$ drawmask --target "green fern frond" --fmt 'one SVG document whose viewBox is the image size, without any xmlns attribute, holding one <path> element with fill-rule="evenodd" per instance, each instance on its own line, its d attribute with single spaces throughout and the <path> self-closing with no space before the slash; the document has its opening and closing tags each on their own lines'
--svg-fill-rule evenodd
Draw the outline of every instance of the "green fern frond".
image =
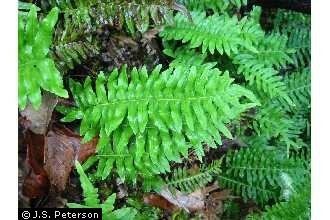
<svg viewBox="0 0 330 220">
<path fill-rule="evenodd" d="M 76 161 L 75 164 L 80 180 L 83 191 L 84 200 L 85 204 L 67 203 L 68 208 L 102 208 L 102 219 L 109 220 L 114 220 L 131 219 L 133 220 L 135 215 L 138 214 L 136 210 L 132 208 L 123 208 L 114 210 L 114 205 L 116 197 L 116 194 L 114 193 L 110 196 L 101 204 L 98 198 L 98 189 L 94 187 L 78 161 Z"/>
<path fill-rule="evenodd" d="M 310 68 L 304 68 L 304 69 L 292 73 L 285 76 L 284 81 L 286 83 L 287 87 L 287 93 L 292 101 L 294 102 L 295 106 L 293 107 L 285 105 L 285 103 L 282 103 L 283 107 L 287 107 L 286 108 L 289 112 L 290 110 L 294 112 L 299 111 L 310 108 L 311 90 L 311 75 Z"/>
<path fill-rule="evenodd" d="M 215 142 L 221 143 L 221 134 L 228 138 L 232 138 L 230 131 L 225 124 L 236 118 L 247 109 L 258 105 L 258 101 L 250 91 L 240 86 L 233 84 L 228 72 L 222 73 L 217 69 L 206 65 L 198 67 L 194 66 L 187 68 L 179 66 L 174 69 L 169 69 L 160 73 L 161 66 L 156 67 L 149 76 L 145 67 L 139 70 L 135 68 L 130 72 L 130 82 L 128 79 L 126 66 L 120 70 L 114 70 L 108 78 L 102 73 L 97 77 L 95 93 L 91 85 L 91 79 L 87 78 L 84 85 L 71 80 L 70 85 L 72 93 L 76 103 L 76 107 L 68 109 L 58 109 L 67 115 L 61 120 L 68 122 L 81 118 L 80 134 L 84 136 L 84 141 L 90 140 L 95 136 L 100 135 L 99 148 L 103 153 L 113 158 L 105 165 L 112 169 L 112 165 L 115 160 L 117 171 L 122 178 L 126 173 L 134 175 L 135 170 L 133 164 L 138 167 L 140 171 L 150 174 L 164 172 L 169 168 L 168 161 L 180 161 L 180 155 L 188 157 L 188 150 L 191 146 L 200 160 L 204 154 L 202 141 L 216 148 Z M 112 141 L 109 148 L 109 136 Z M 109 169 L 107 170 L 103 177 L 107 176 Z M 122 167 L 120 163 L 127 163 Z"/>
<path fill-rule="evenodd" d="M 257 51 L 252 52 L 248 51 L 242 54 L 241 53 L 234 57 L 233 62 L 236 63 L 241 63 L 248 62 L 244 65 L 252 66 L 259 63 L 264 65 L 264 67 L 274 67 L 277 69 L 284 67 L 289 63 L 293 63 L 293 61 L 289 55 L 295 51 L 287 49 L 287 38 L 283 35 L 275 34 L 265 36 L 263 40 L 258 44 Z"/>
<path fill-rule="evenodd" d="M 291 149 L 296 150 L 297 150 L 303 147 L 307 147 L 307 144 L 302 140 L 301 135 L 304 131 L 307 125 L 307 121 L 305 118 L 298 114 L 297 114 L 290 117 L 286 117 L 287 124 L 285 128 L 282 132 L 280 137 L 280 141 L 285 144 L 285 145 L 287 149 L 287 155 Z"/>
<path fill-rule="evenodd" d="M 53 29 L 57 21 L 58 15 L 58 8 L 53 8 L 47 16 L 40 22 L 38 21 L 37 14 L 37 10 L 36 6 L 32 5 L 29 12 L 24 22 L 22 16 L 19 16 L 18 33 L 19 67 L 18 66 L 19 74 L 19 107 L 21 110 L 25 108 L 29 100 L 34 108 L 38 109 L 41 104 L 42 97 L 41 94 L 41 88 L 62 97 L 68 98 L 68 92 L 63 88 L 63 84 L 60 72 L 56 69 L 54 61 L 48 57 L 49 48 L 52 42 Z"/>
<path fill-rule="evenodd" d="M 35 6 L 33 3 L 18 1 L 18 10 L 19 16 L 21 16 L 25 21 L 26 17 L 28 14 L 32 5 L 34 5 L 35 8 L 36 7 L 37 12 L 41 10 L 39 7 Z"/>
<path fill-rule="evenodd" d="M 82 61 L 87 59 L 87 58 L 95 56 L 99 51 L 99 48 L 93 43 L 87 42 L 89 41 L 76 41 L 78 42 L 60 43 L 55 46 L 53 56 L 56 61 L 61 68 L 62 69 L 66 68 L 73 69 L 76 64 L 81 64 Z"/>
<path fill-rule="evenodd" d="M 191 13 L 193 22 L 190 22 L 187 18 L 180 14 L 177 14 L 174 19 L 176 25 L 172 26 L 166 26 L 160 34 L 165 40 L 180 40 L 184 43 L 188 42 L 190 48 L 202 47 L 202 51 L 204 54 L 208 50 L 212 55 L 216 50 L 221 54 L 226 54 L 229 56 L 232 54 L 236 54 L 243 48 L 250 50 L 255 50 L 254 45 L 258 43 L 263 38 L 264 34 L 259 24 L 252 19 L 245 17 L 239 21 L 236 16 L 230 17 L 227 15 L 220 15 L 216 14 L 207 17 L 205 13 L 193 12 Z"/>
<path fill-rule="evenodd" d="M 292 116 L 288 116 L 285 110 L 276 102 L 269 102 L 264 104 L 255 117 L 255 119 L 253 122 L 253 128 L 257 135 L 260 137 L 266 138 L 268 141 L 272 138 L 277 138 L 279 142 L 278 144 L 288 153 L 291 148 L 296 150 L 306 145 L 300 137 L 306 127 L 307 123 L 305 119 L 298 114 Z"/>
<path fill-rule="evenodd" d="M 238 73 L 243 74 L 249 85 L 254 86 L 258 91 L 263 92 L 268 95 L 272 98 L 277 97 L 281 98 L 285 101 L 291 105 L 293 105 L 292 101 L 286 92 L 286 85 L 283 81 L 282 77 L 278 75 L 278 71 L 275 70 L 285 66 L 289 63 L 293 62 L 289 55 L 289 54 L 293 52 L 292 50 L 286 48 L 287 37 L 282 36 L 277 34 L 273 34 L 265 37 L 258 45 L 255 52 L 246 50 L 239 54 L 233 57 L 233 63 L 238 65 Z"/>
<path fill-rule="evenodd" d="M 274 31 L 284 34 L 288 36 L 288 48 L 296 49 L 296 53 L 291 56 L 293 60 L 294 65 L 298 68 L 302 68 L 310 65 L 311 57 L 311 16 L 306 14 L 284 10 L 278 10 L 278 11 L 274 20 Z"/>
<path fill-rule="evenodd" d="M 261 147 L 249 147 L 233 152 L 229 152 L 225 157 L 225 165 L 222 167 L 223 173 L 218 176 L 220 185 L 232 189 L 235 194 L 241 196 L 245 200 L 252 199 L 257 202 L 263 204 L 272 199 L 278 199 L 282 182 L 281 176 L 283 172 L 287 174 L 294 180 L 298 180 L 304 177 L 306 173 L 304 165 L 301 161 L 292 159 L 281 158 L 273 151 L 264 149 Z"/>
<path fill-rule="evenodd" d="M 281 134 L 286 132 L 287 123 L 291 122 L 284 116 L 286 115 L 284 110 L 276 103 L 270 102 L 263 104 L 262 106 L 255 117 L 255 121 L 253 121 L 253 127 L 256 132 L 258 136 L 262 136 L 267 138 L 268 139 L 272 138 L 273 137 L 277 137 Z"/>
<path fill-rule="evenodd" d="M 188 9 L 193 10 L 205 11 L 208 9 L 210 9 L 214 11 L 214 12 L 218 12 L 221 11 L 221 12 L 234 8 L 238 8 L 238 9 L 245 5 L 247 5 L 247 0 L 180 0 L 181 3 L 187 6 Z"/>
<path fill-rule="evenodd" d="M 194 51 L 186 47 L 180 47 L 175 50 L 174 50 L 171 48 L 165 48 L 163 51 L 163 53 L 170 57 L 174 58 L 175 59 L 171 61 L 169 65 L 171 67 L 175 67 L 180 65 L 193 66 L 198 66 L 204 64 L 207 56 L 207 54 L 201 54 Z"/>
<path fill-rule="evenodd" d="M 292 56 L 293 62 L 296 67 L 302 67 L 310 65 L 311 61 L 311 32 L 310 28 L 302 28 L 298 29 L 293 29 L 289 35 L 288 46 L 290 48 L 296 49 L 296 53 Z"/>
<path fill-rule="evenodd" d="M 78 172 L 81 184 L 81 186 L 83 190 L 84 201 L 86 206 L 91 207 L 97 206 L 100 202 L 100 201 L 98 198 L 98 189 L 93 186 L 93 185 L 86 174 L 85 173 L 82 167 L 79 162 L 76 161 L 75 164 L 77 171 Z M 71 204 L 69 202 L 68 206 L 69 208 Z"/>
<path fill-rule="evenodd" d="M 173 171 L 173 174 L 171 178 L 167 178 L 166 181 L 166 185 L 170 188 L 177 188 L 181 191 L 188 193 L 195 191 L 197 189 L 204 187 L 205 185 L 213 180 L 213 176 L 220 174 L 221 172 L 220 165 L 221 167 L 221 160 L 217 160 L 219 161 L 214 161 L 208 166 L 202 165 L 202 166 L 199 171 L 195 173 L 191 173 L 187 170 L 183 168 L 178 168 Z"/>
<path fill-rule="evenodd" d="M 260 214 L 255 214 L 249 215 L 247 219 L 254 220 L 273 220 L 277 219 L 296 220 L 303 220 L 310 219 L 311 204 L 310 197 L 311 195 L 310 190 L 310 184 L 305 184 L 297 190 L 294 194 L 289 201 L 283 202 L 278 203 L 272 206 L 267 206 L 265 211 Z"/>
</svg>

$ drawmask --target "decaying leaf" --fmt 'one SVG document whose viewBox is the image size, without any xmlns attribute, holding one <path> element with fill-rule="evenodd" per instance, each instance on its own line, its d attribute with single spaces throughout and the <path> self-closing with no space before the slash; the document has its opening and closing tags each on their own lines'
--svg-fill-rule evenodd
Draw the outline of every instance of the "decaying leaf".
<svg viewBox="0 0 330 220">
<path fill-rule="evenodd" d="M 47 135 L 35 134 L 29 130 L 26 131 L 25 139 L 27 147 L 27 162 L 31 170 L 25 178 L 23 186 L 23 194 L 30 198 L 35 198 L 43 196 L 47 194 L 51 184 L 55 189 L 57 191 L 62 191 L 64 190 L 75 160 L 77 159 L 82 162 L 95 152 L 97 142 L 96 138 L 85 144 L 81 144 L 82 137 L 73 132 L 69 129 L 63 126 L 53 125 Z"/>
<path fill-rule="evenodd" d="M 22 189 L 24 196 L 31 198 L 35 198 L 40 197 L 47 194 L 50 186 L 46 171 L 45 171 L 43 166 L 44 160 L 44 136 L 39 134 L 35 134 L 29 130 L 25 132 L 25 143 L 27 147 L 27 152 L 26 161 L 29 168 L 28 175 L 25 177 Z"/>
<path fill-rule="evenodd" d="M 230 194 L 230 190 L 225 189 L 225 190 L 213 192 L 209 195 L 205 202 L 206 204 L 205 208 L 202 212 L 203 219 L 211 220 L 215 219 L 219 219 L 222 215 L 224 210 L 223 205 L 223 201 L 229 198 L 231 198 Z"/>
<path fill-rule="evenodd" d="M 45 139 L 45 169 L 48 175 L 50 182 L 57 190 L 62 191 L 64 190 L 70 173 L 74 164 L 75 159 L 77 159 L 81 162 L 89 156 L 95 152 L 95 148 L 98 140 L 94 139 L 86 144 L 81 144 L 82 138 L 78 135 L 70 130 L 64 127 L 55 127 L 50 131 L 49 131 Z"/>
<path fill-rule="evenodd" d="M 144 203 L 166 210 L 172 214 L 175 210 L 182 209 L 188 212 L 204 211 L 206 203 L 209 193 L 213 191 L 219 189 L 218 185 L 216 183 L 210 186 L 201 188 L 189 194 L 184 193 L 177 190 L 171 190 L 167 187 L 163 187 L 161 191 L 160 189 L 159 195 L 152 194 L 148 194 L 144 196 Z"/>
<path fill-rule="evenodd" d="M 176 193 L 172 193 L 168 188 L 164 188 L 160 191 L 160 195 L 164 197 L 166 199 L 171 203 L 178 207 L 183 209 L 188 212 L 192 212 L 203 209 L 205 205 L 204 200 L 204 196 L 202 190 L 196 190 L 196 191 L 189 194 L 185 194 L 177 190 L 173 191 Z"/>
<path fill-rule="evenodd" d="M 45 92 L 43 96 L 42 103 L 39 109 L 35 110 L 31 104 L 28 104 L 26 108 L 22 111 L 21 110 L 21 115 L 26 119 L 28 123 L 24 123 L 25 127 L 29 129 L 35 133 L 36 134 L 44 134 L 47 132 L 47 128 L 49 123 L 50 122 L 53 111 L 58 101 L 57 97 L 51 93 L 49 93 Z"/>
<path fill-rule="evenodd" d="M 178 207 L 177 207 L 168 201 L 168 200 L 161 196 L 156 194 L 150 193 L 152 194 L 148 194 L 143 197 L 144 203 L 149 205 L 152 206 L 166 210 L 166 211 L 171 213 L 178 209 Z"/>
</svg>

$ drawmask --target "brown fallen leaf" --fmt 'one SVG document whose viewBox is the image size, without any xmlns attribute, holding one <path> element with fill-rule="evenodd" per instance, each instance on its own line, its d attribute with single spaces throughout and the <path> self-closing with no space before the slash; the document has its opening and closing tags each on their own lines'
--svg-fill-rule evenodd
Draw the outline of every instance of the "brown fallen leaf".
<svg viewBox="0 0 330 220">
<path fill-rule="evenodd" d="M 151 193 L 146 195 L 143 198 L 144 203 L 149 205 L 152 206 L 168 211 L 170 214 L 179 208 L 177 207 L 168 201 L 168 200 L 161 196 L 156 194 Z"/>
<path fill-rule="evenodd" d="M 29 130 L 25 130 L 25 140 L 27 148 L 27 156 L 26 160 L 30 170 L 27 176 L 25 177 L 22 189 L 24 195 L 30 198 L 35 198 L 44 196 L 49 192 L 50 186 L 54 187 L 55 191 L 64 191 L 67 182 L 75 160 L 77 159 L 81 162 L 85 161 L 90 156 L 95 153 L 95 151 L 98 140 L 97 137 L 85 144 L 81 144 L 82 139 L 83 138 L 66 127 L 54 124 L 50 129 L 46 135 L 36 134 Z"/>
<path fill-rule="evenodd" d="M 43 166 L 44 164 L 44 136 L 39 134 L 35 134 L 29 130 L 25 132 L 25 137 L 24 141 L 27 148 L 26 162 L 29 169 L 28 173 L 24 180 L 22 190 L 23 195 L 31 198 L 35 198 L 43 196 L 47 194 L 49 190 L 49 186 L 50 186 L 46 171 L 45 171 Z"/>
<path fill-rule="evenodd" d="M 25 119 L 23 126 L 26 128 L 24 129 L 29 129 L 36 134 L 45 134 L 47 131 L 48 125 L 51 119 L 52 114 L 55 107 L 58 101 L 57 97 L 55 95 L 46 92 L 43 96 L 41 105 L 39 109 L 37 110 L 34 109 L 31 104 L 28 104 L 26 108 L 22 111 L 20 112 L 21 114 Z"/>
<path fill-rule="evenodd" d="M 205 205 L 204 200 L 204 196 L 202 190 L 200 189 L 188 194 L 183 193 L 175 189 L 173 194 L 167 187 L 166 187 L 161 190 L 159 194 L 162 196 L 171 203 L 178 207 L 183 209 L 188 212 L 192 212 L 203 209 Z"/>
<path fill-rule="evenodd" d="M 49 178 L 51 184 L 59 191 L 63 191 L 67 182 L 69 176 L 75 161 L 77 158 L 81 163 L 85 160 L 91 155 L 95 153 L 95 149 L 97 144 L 97 139 L 95 138 L 89 142 L 81 145 L 82 138 L 80 136 L 63 126 L 53 126 L 52 130 L 49 131 L 45 139 L 45 163 L 44 167 Z"/>
<path fill-rule="evenodd" d="M 225 190 L 220 191 L 212 192 L 205 201 L 206 203 L 205 210 L 203 210 L 201 214 L 203 217 L 203 219 L 211 220 L 222 219 L 219 217 L 221 217 L 224 211 L 223 205 L 223 201 L 228 199 L 231 198 L 230 194 L 230 190 L 225 189 Z"/>
<path fill-rule="evenodd" d="M 166 210 L 172 212 L 178 209 L 183 209 L 189 213 L 190 212 L 202 211 L 205 207 L 205 201 L 210 192 L 219 189 L 218 184 L 214 183 L 213 185 L 201 188 L 189 194 L 181 192 L 177 190 L 171 190 L 170 191 L 168 187 L 164 187 L 160 190 L 159 195 L 150 194 L 144 195 L 144 203 L 155 206 Z"/>
</svg>

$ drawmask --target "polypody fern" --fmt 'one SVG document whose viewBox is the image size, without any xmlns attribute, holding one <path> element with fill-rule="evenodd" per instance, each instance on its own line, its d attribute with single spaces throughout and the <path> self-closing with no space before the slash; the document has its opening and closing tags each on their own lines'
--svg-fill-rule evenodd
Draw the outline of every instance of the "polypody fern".
<svg viewBox="0 0 330 220">
<path fill-rule="evenodd" d="M 99 145 L 100 151 L 105 151 L 109 158 L 115 159 L 116 155 L 127 165 L 123 166 L 117 165 L 117 169 L 124 169 L 120 173 L 125 174 L 125 168 L 134 171 L 133 162 L 142 172 L 153 173 L 165 172 L 164 167 L 160 167 L 159 163 L 163 164 L 167 161 L 180 160 L 180 154 L 186 157 L 191 146 L 200 160 L 204 154 L 202 141 L 215 148 L 217 143 L 221 144 L 221 134 L 232 139 L 231 133 L 225 125 L 247 109 L 258 105 L 258 101 L 250 91 L 238 85 L 232 84 L 232 79 L 228 76 L 228 72 L 223 73 L 209 65 L 204 65 L 199 67 L 194 66 L 187 68 L 180 66 L 174 69 L 169 69 L 160 73 L 161 66 L 156 67 L 149 76 L 146 68 L 130 70 L 130 80 L 128 80 L 127 71 L 125 67 L 120 70 L 115 70 L 107 77 L 102 73 L 97 77 L 95 93 L 92 87 L 90 78 L 86 79 L 84 86 L 71 80 L 70 85 L 77 106 L 70 109 L 58 109 L 67 115 L 62 120 L 67 122 L 82 118 L 80 132 L 86 142 L 98 134 L 100 138 Z M 144 168 L 147 164 L 151 164 L 149 172 Z M 124 155 L 132 158 L 123 158 Z M 109 136 L 111 143 L 109 147 Z"/>
<path fill-rule="evenodd" d="M 58 9 L 56 8 L 52 9 L 50 13 L 40 22 L 38 20 L 36 6 L 32 5 L 26 18 L 26 22 L 23 21 L 23 17 L 19 15 L 18 32 L 19 64 L 19 108 L 24 109 L 29 100 L 36 110 L 41 104 L 41 92 L 40 88 L 56 94 L 61 97 L 68 97 L 68 93 L 63 87 L 62 79 L 59 71 L 56 69 L 54 61 L 48 57 L 49 48 L 51 44 L 53 29 L 57 21 L 58 13 Z"/>
<path fill-rule="evenodd" d="M 107 220 L 122 220 L 126 219 L 130 220 L 131 219 L 133 220 L 135 215 L 138 214 L 136 210 L 132 208 L 125 208 L 114 210 L 114 205 L 116 197 L 116 194 L 114 193 L 105 200 L 104 203 L 100 203 L 98 196 L 98 189 L 93 186 L 88 177 L 85 173 L 80 163 L 76 161 L 75 165 L 80 177 L 81 186 L 83 190 L 84 204 L 67 203 L 68 208 L 102 208 L 102 219 Z"/>
</svg>

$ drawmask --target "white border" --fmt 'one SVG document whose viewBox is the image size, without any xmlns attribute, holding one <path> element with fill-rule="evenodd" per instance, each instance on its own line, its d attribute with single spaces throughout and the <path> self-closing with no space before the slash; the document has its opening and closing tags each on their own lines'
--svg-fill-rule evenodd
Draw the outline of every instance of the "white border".
<svg viewBox="0 0 330 220">
<path fill-rule="evenodd" d="M 330 49 L 329 44 L 330 38 L 329 34 L 330 24 L 330 6 L 329 1 L 312 0 L 312 220 L 328 220 L 330 216 L 330 208 L 329 204 L 330 196 L 329 190 L 330 186 L 329 176 L 330 148 L 330 136 L 329 132 L 330 122 L 330 111 L 329 107 L 330 95 L 330 82 L 329 78 L 330 74 Z"/>
<path fill-rule="evenodd" d="M 18 64 L 17 57 L 17 7 L 17 1 L 1 1 L 0 25 L 1 29 L 0 40 L 1 44 L 0 71 L 0 93 L 1 97 L 0 114 L 0 143 L 1 148 L 0 167 L 0 193 L 1 197 L 0 202 L 0 219 L 18 219 L 17 211 L 18 203 L 18 160 L 17 119 L 18 110 L 17 89 L 17 82 L 18 78 L 17 68 Z"/>
<path fill-rule="evenodd" d="M 328 220 L 330 216 L 330 208 L 329 204 L 330 196 L 329 190 L 330 186 L 329 176 L 330 146 L 330 111 L 329 107 L 330 95 L 330 49 L 329 44 L 330 38 L 329 34 L 330 26 L 330 8 L 329 1 L 312 0 L 312 220 Z M 0 92 L 1 97 L 0 116 L 1 121 L 0 126 L 1 147 L 0 170 L 1 180 L 0 193 L 1 197 L 0 202 L 0 219 L 17 219 L 17 208 L 18 204 L 17 181 L 18 172 L 17 167 L 18 156 L 17 151 L 17 51 L 17 1 L 10 1 L 1 2 L 2 10 L 0 14 L 1 30 L 0 38 L 1 46 L 1 55 L 0 59 L 1 63 L 0 72 L 1 81 Z"/>
</svg>

